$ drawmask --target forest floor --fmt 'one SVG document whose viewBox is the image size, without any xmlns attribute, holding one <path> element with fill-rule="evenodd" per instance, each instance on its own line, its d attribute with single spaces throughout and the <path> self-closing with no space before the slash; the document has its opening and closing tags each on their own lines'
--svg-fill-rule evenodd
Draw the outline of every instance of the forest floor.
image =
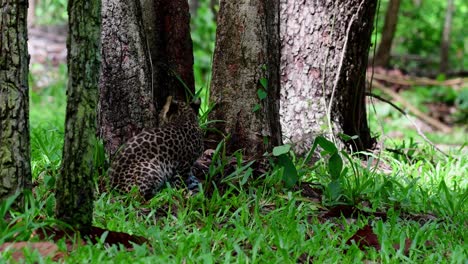
<svg viewBox="0 0 468 264">
<path fill-rule="evenodd" d="M 28 28 L 28 51 L 30 55 L 30 74 L 36 78 L 31 89 L 35 90 L 46 87 L 57 78 L 57 74 L 59 74 L 59 65 L 66 64 L 67 54 L 66 42 L 67 40 L 67 29 L 65 25 L 58 25 L 52 26 L 36 26 Z"/>
<path fill-rule="evenodd" d="M 467 263 L 468 251 L 466 246 L 468 222 L 468 166 L 466 125 L 438 119 L 451 128 L 445 133 L 417 119 L 415 123 L 447 156 L 422 139 L 411 122 L 389 105 L 375 100 L 368 110 L 371 127 L 382 144 L 379 152 L 361 153 L 366 159 L 339 151 L 332 160 L 330 153 L 322 152 L 323 157 L 312 166 L 291 154 L 287 154 L 294 165 L 292 169 L 300 176 L 300 183 L 288 189 L 284 184 L 287 168 L 273 162 L 272 168 L 266 168 L 257 162 L 245 160 L 240 153 L 229 156 L 224 155 L 222 145 L 216 150 L 207 150 L 198 163 L 198 177 L 203 180 L 203 191 L 191 198 L 184 189 L 166 188 L 149 202 L 142 202 L 130 195 L 125 196 L 108 193 L 96 186 L 93 235 L 80 237 L 54 218 L 55 195 L 55 179 L 59 173 L 64 132 L 66 73 L 66 55 L 64 31 L 60 28 L 53 31 L 46 29 L 30 30 L 31 76 L 31 147 L 34 188 L 32 194 L 26 196 L 26 212 L 15 212 L 9 205 L 12 199 L 0 204 L 0 262 L 21 261 L 28 263 L 51 263 L 55 261 L 73 263 L 248 263 L 353 263 L 357 262 L 376 263 Z M 427 116 L 438 118 L 421 105 L 426 96 L 427 86 L 420 87 L 422 96 L 413 90 L 382 81 L 412 104 L 420 107 Z M 108 165 L 101 143 L 96 141 L 95 166 L 104 170 Z M 338 174 L 332 168 L 343 167 Z"/>
</svg>

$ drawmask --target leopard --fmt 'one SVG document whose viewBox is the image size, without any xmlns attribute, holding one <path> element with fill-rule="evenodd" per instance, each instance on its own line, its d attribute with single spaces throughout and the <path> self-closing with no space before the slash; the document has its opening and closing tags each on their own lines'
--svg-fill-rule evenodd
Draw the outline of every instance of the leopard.
<svg viewBox="0 0 468 264">
<path fill-rule="evenodd" d="M 158 116 L 159 126 L 155 128 L 145 129 L 128 140 L 118 152 L 112 161 L 109 171 L 110 186 L 119 193 L 128 193 L 136 186 L 141 196 L 146 200 L 151 200 L 167 183 L 179 186 L 183 180 L 190 193 L 194 194 L 198 193 L 200 182 L 193 174 L 192 169 L 195 161 L 201 156 L 203 149 L 203 134 L 199 125 L 197 111 L 199 104 L 199 100 L 191 103 L 173 99 L 169 95 L 163 108 Z"/>
</svg>

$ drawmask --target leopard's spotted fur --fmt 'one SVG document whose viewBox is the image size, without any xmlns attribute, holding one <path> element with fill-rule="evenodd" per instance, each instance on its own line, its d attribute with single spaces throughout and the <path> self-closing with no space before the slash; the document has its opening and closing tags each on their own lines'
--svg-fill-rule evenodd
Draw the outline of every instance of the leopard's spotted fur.
<svg viewBox="0 0 468 264">
<path fill-rule="evenodd" d="M 138 186 L 140 194 L 147 200 L 151 199 L 167 182 L 172 182 L 176 181 L 176 175 L 184 177 L 188 188 L 193 191 L 197 191 L 199 181 L 193 175 L 191 171 L 192 165 L 201 154 L 203 149 L 202 142 L 202 132 L 199 126 L 197 116 L 194 110 L 190 105 L 177 101 L 171 101 L 168 97 L 168 102 L 159 117 L 160 127 L 153 129 L 145 130 L 130 139 L 119 152 L 113 161 L 109 173 L 111 186 L 121 192 L 126 193 L 130 191 L 133 186 Z"/>
</svg>

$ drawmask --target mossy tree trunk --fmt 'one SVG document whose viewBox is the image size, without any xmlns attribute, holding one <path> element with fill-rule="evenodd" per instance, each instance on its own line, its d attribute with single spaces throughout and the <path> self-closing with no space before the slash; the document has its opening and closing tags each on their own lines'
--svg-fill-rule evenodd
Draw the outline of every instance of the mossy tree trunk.
<svg viewBox="0 0 468 264">
<path fill-rule="evenodd" d="M 25 0 L 0 0 L 0 116 L 0 201 L 26 188 L 30 188 L 31 182 L 30 154 L 29 117 L 28 72 L 29 58 L 27 48 L 27 14 L 28 2 Z"/>
<path fill-rule="evenodd" d="M 187 89 L 194 94 L 193 58 L 189 24 L 190 18 L 187 0 L 161 0 L 155 1 L 147 0 L 133 1 L 111 0 L 104 0 L 102 13 L 103 17 L 102 32 L 102 54 L 103 58 L 102 71 L 100 82 L 99 133 L 104 140 L 106 151 L 111 157 L 126 140 L 143 129 L 157 126 L 157 111 L 163 106 L 167 96 L 172 95 L 178 99 L 186 99 Z"/>
<path fill-rule="evenodd" d="M 371 136 L 367 122 L 365 103 L 365 77 L 377 0 L 322 1 L 282 0 L 280 6 L 281 30 L 281 107 L 280 111 L 283 136 L 283 140 L 294 143 L 296 152 L 300 154 L 309 150 L 314 139 L 318 135 L 325 135 L 336 140 L 336 143 L 341 144 L 339 133 L 359 137 L 353 141 L 344 142 L 348 147 L 354 150 L 365 150 L 373 147 L 374 140 Z"/>
<path fill-rule="evenodd" d="M 278 2 L 271 0 L 258 0 L 252 1 L 242 0 L 240 1 L 220 1 L 220 9 L 218 15 L 218 24 L 211 85 L 211 101 L 217 105 L 210 114 L 210 120 L 222 120 L 222 122 L 217 122 L 212 126 L 225 135 L 230 135 L 232 139 L 228 140 L 228 151 L 231 152 L 241 148 L 247 156 L 259 156 L 276 145 L 281 144 L 281 132 L 279 122 L 279 36 Z M 212 133 L 208 136 L 215 142 L 222 140 L 222 135 Z M 260 82 L 267 81 L 266 87 Z"/>
<path fill-rule="evenodd" d="M 65 128 L 65 136 L 62 161 L 61 174 L 57 181 L 56 203 L 56 217 L 83 231 L 90 227 L 92 223 L 93 207 L 93 191 L 94 187 L 93 180 L 94 173 L 93 154 L 95 145 L 96 117 L 96 107 L 98 99 L 98 85 L 100 62 L 101 0 L 68 0 L 69 32 L 67 45 L 68 51 L 68 73 L 69 77 L 67 91 L 67 104 Z"/>
</svg>

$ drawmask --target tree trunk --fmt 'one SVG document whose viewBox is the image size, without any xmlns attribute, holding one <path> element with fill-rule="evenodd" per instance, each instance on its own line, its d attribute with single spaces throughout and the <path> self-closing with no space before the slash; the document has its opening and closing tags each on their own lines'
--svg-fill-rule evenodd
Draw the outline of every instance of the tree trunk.
<svg viewBox="0 0 468 264">
<path fill-rule="evenodd" d="M 28 75 L 29 56 L 27 46 L 27 11 L 28 5 L 27 1 L 19 0 L 0 0 L 0 91 L 0 201 L 31 186 L 30 151 L 29 118 Z"/>
<path fill-rule="evenodd" d="M 452 25 L 452 21 L 454 9 L 454 0 L 447 0 L 447 6 L 442 37 L 440 53 L 440 72 L 444 73 L 448 73 L 449 69 L 449 61 L 450 41 L 450 37 Z"/>
<path fill-rule="evenodd" d="M 390 0 L 387 9 L 385 17 L 381 40 L 376 53 L 374 62 L 374 66 L 387 67 L 389 64 L 392 44 L 396 29 L 398 20 L 398 14 L 400 6 L 400 0 Z"/>
<path fill-rule="evenodd" d="M 210 115 L 210 120 L 223 120 L 223 122 L 214 123 L 214 128 L 226 135 L 230 134 L 231 138 L 228 145 L 229 152 L 242 148 L 248 156 L 262 155 L 266 150 L 270 150 L 274 146 L 281 144 L 281 131 L 279 123 L 279 23 L 279 4 L 273 0 L 256 0 L 252 1 L 242 0 L 240 1 L 221 1 L 218 17 L 218 24 L 213 64 L 213 69 L 211 87 L 211 99 L 216 105 Z M 212 133 L 208 136 L 217 143 L 223 136 Z M 261 82 L 267 80 L 267 87 L 262 86 Z"/>
<path fill-rule="evenodd" d="M 283 135 L 283 140 L 294 143 L 296 152 L 302 154 L 309 150 L 314 139 L 317 135 L 328 134 L 328 137 L 335 139 L 338 134 L 343 133 L 350 136 L 360 136 L 347 146 L 355 150 L 364 150 L 372 147 L 374 142 L 371 137 L 366 118 L 365 99 L 365 78 L 368 54 L 373 26 L 373 20 L 376 10 L 376 0 L 320 1 L 281 0 L 280 8 L 281 28 L 281 106 L 280 112 Z"/>
<path fill-rule="evenodd" d="M 164 105 L 167 96 L 171 95 L 177 100 L 187 100 L 195 91 L 193 68 L 193 51 L 192 42 L 190 34 L 190 14 L 188 0 L 141 0 L 143 9 L 143 20 L 148 41 L 152 65 L 153 83 L 155 93 L 154 98 L 160 106 Z"/>
<path fill-rule="evenodd" d="M 167 96 L 171 95 L 178 99 L 185 100 L 188 94 L 193 94 L 195 90 L 193 71 L 193 63 L 192 44 L 190 36 L 190 15 L 187 0 L 160 0 L 156 1 L 146 0 L 134 1 L 110 0 L 103 0 L 102 49 L 103 62 L 100 83 L 100 135 L 103 139 L 107 153 L 112 156 L 123 143 L 143 129 L 157 126 L 157 111 L 163 106 Z"/>
<path fill-rule="evenodd" d="M 147 42 L 142 28 L 140 5 L 138 1 L 102 0 L 102 60 L 100 81 L 99 112 L 100 137 L 104 139 L 105 148 L 108 154 L 113 155 L 126 140 L 139 132 L 144 128 L 154 127 L 156 123 L 155 105 L 153 98 L 151 79 L 151 70 L 147 52 Z"/>
<path fill-rule="evenodd" d="M 93 213 L 93 192 L 94 186 L 93 181 L 94 171 L 93 156 L 95 144 L 96 118 L 96 107 L 98 99 L 98 87 L 100 60 L 101 0 L 68 0 L 69 32 L 67 45 L 68 53 L 67 63 L 69 76 L 67 92 L 67 103 L 64 146 L 62 160 L 61 174 L 57 181 L 56 194 L 56 217 L 83 231 L 91 226 Z"/>
</svg>

